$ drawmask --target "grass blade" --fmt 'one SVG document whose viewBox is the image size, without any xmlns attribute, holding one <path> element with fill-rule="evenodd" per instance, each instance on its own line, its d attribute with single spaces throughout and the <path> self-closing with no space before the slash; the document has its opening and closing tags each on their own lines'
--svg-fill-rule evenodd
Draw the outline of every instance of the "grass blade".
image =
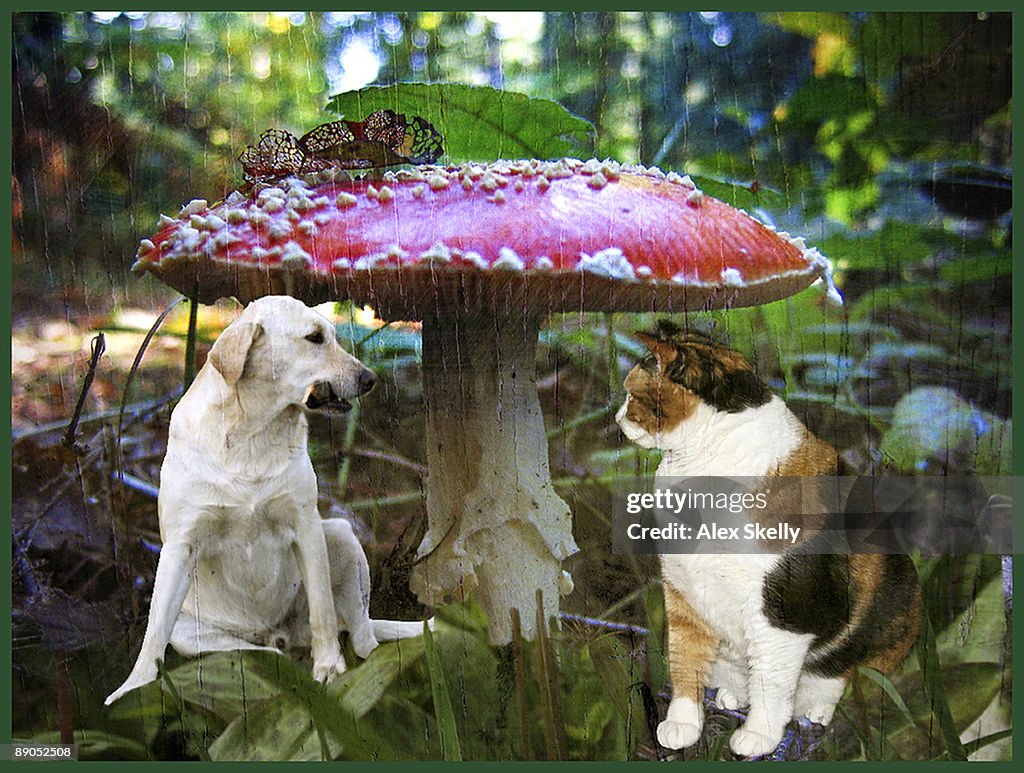
<svg viewBox="0 0 1024 773">
<path fill-rule="evenodd" d="M 439 654 L 434 643 L 433 634 L 428 624 L 424 621 L 424 642 L 436 718 L 439 730 L 444 761 L 462 761 L 461 747 L 453 709 Z"/>
</svg>

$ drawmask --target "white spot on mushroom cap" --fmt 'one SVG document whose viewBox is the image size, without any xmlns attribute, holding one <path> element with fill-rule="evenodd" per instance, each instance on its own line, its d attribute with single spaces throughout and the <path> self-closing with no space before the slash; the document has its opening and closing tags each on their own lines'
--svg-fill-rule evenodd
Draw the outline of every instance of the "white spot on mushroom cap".
<svg viewBox="0 0 1024 773">
<path fill-rule="evenodd" d="M 271 221 L 271 215 L 259 209 L 253 209 L 248 212 L 248 220 L 254 228 L 262 226 Z"/>
<path fill-rule="evenodd" d="M 452 254 L 450 249 L 443 242 L 439 241 L 423 252 L 419 256 L 421 260 L 437 262 L 438 263 L 450 263 L 452 259 Z"/>
<path fill-rule="evenodd" d="M 357 204 L 357 197 L 347 192 L 342 192 L 337 195 L 335 202 L 336 206 L 340 208 L 347 208 Z"/>
<path fill-rule="evenodd" d="M 286 204 L 284 199 L 270 197 L 257 204 L 266 213 L 271 214 L 279 212 L 285 208 Z"/>
<path fill-rule="evenodd" d="M 347 258 L 340 258 L 333 261 L 332 265 L 334 269 L 339 270 L 349 270 L 352 266 L 352 261 Z"/>
<path fill-rule="evenodd" d="M 508 247 L 504 247 L 499 250 L 499 258 L 492 264 L 492 269 L 499 270 L 519 271 L 520 272 L 525 270 L 525 264 L 515 251 Z"/>
<path fill-rule="evenodd" d="M 180 220 L 188 220 L 194 215 L 207 209 L 208 209 L 208 202 L 204 199 L 193 199 L 181 209 L 178 216 Z"/>
<path fill-rule="evenodd" d="M 555 266 L 554 262 L 547 256 L 541 256 L 534 261 L 534 270 L 553 270 Z"/>
<path fill-rule="evenodd" d="M 634 267 L 619 248 L 607 248 L 592 255 L 582 254 L 576 266 L 578 270 L 613 279 L 626 280 L 634 280 L 636 276 Z"/>
<path fill-rule="evenodd" d="M 477 269 L 488 269 L 488 264 L 481 254 L 475 251 L 466 251 L 459 256 L 462 261 L 474 265 Z"/>
<path fill-rule="evenodd" d="M 156 249 L 155 243 L 148 239 L 141 239 L 136 255 L 137 260 L 143 258 Z"/>
<path fill-rule="evenodd" d="M 273 241 L 281 241 L 289 237 L 292 233 L 293 228 L 291 222 L 279 219 L 271 223 L 268 232 L 269 238 Z"/>
<path fill-rule="evenodd" d="M 724 284 L 731 286 L 742 287 L 746 284 L 740 271 L 737 268 L 731 267 L 724 269 L 721 273 L 721 277 Z"/>
<path fill-rule="evenodd" d="M 428 176 L 427 183 L 431 190 L 437 191 L 442 190 L 447 188 L 449 184 L 449 178 L 439 173 L 436 172 Z"/>
<path fill-rule="evenodd" d="M 269 186 L 260 190 L 257 195 L 257 204 L 258 204 L 268 199 L 279 199 L 283 200 L 287 198 L 287 195 L 283 189 L 275 186 Z"/>
<path fill-rule="evenodd" d="M 225 211 L 224 215 L 228 223 L 235 225 L 240 225 L 249 221 L 249 212 L 240 208 L 230 208 Z"/>
</svg>

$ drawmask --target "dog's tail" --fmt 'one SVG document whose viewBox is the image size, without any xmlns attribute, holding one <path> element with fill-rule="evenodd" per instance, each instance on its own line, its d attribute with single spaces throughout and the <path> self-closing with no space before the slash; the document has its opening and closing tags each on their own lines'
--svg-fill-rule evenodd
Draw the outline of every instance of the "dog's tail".
<svg viewBox="0 0 1024 773">
<path fill-rule="evenodd" d="M 423 635 L 423 621 L 404 621 L 373 619 L 372 622 L 374 634 L 378 641 L 391 641 Z M 434 617 L 427 621 L 429 629 L 433 631 L 435 627 Z"/>
</svg>

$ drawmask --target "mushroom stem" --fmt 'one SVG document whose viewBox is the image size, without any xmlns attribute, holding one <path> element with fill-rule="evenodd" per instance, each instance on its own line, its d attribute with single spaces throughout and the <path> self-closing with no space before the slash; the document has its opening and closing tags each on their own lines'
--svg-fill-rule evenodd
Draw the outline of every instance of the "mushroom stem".
<svg viewBox="0 0 1024 773">
<path fill-rule="evenodd" d="M 463 313 L 423 319 L 423 377 L 426 412 L 428 530 L 418 551 L 419 561 L 412 576 L 412 587 L 423 603 L 436 604 L 452 598 L 460 599 L 474 589 L 489 618 L 490 640 L 497 645 L 511 641 L 511 609 L 519 609 L 524 638 L 535 637 L 536 591 L 542 591 L 545 620 L 558 614 L 559 586 L 564 582 L 561 561 L 576 551 L 569 508 L 554 491 L 550 477 L 547 439 L 536 387 L 535 354 L 541 317 L 519 313 Z"/>
</svg>

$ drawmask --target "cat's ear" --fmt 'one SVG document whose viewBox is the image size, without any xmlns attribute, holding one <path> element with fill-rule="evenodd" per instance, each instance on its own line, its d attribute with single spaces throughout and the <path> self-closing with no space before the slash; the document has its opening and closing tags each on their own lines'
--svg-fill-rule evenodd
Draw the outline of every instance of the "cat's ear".
<svg viewBox="0 0 1024 773">
<path fill-rule="evenodd" d="M 678 349 L 673 345 L 668 343 L 653 335 L 639 331 L 634 334 L 651 352 L 655 357 L 661 371 L 665 371 L 667 367 L 673 363 L 678 356 Z"/>
<path fill-rule="evenodd" d="M 663 340 L 670 340 L 675 336 L 683 332 L 681 328 L 676 323 L 669 319 L 662 318 L 657 320 L 657 336 Z"/>
</svg>

